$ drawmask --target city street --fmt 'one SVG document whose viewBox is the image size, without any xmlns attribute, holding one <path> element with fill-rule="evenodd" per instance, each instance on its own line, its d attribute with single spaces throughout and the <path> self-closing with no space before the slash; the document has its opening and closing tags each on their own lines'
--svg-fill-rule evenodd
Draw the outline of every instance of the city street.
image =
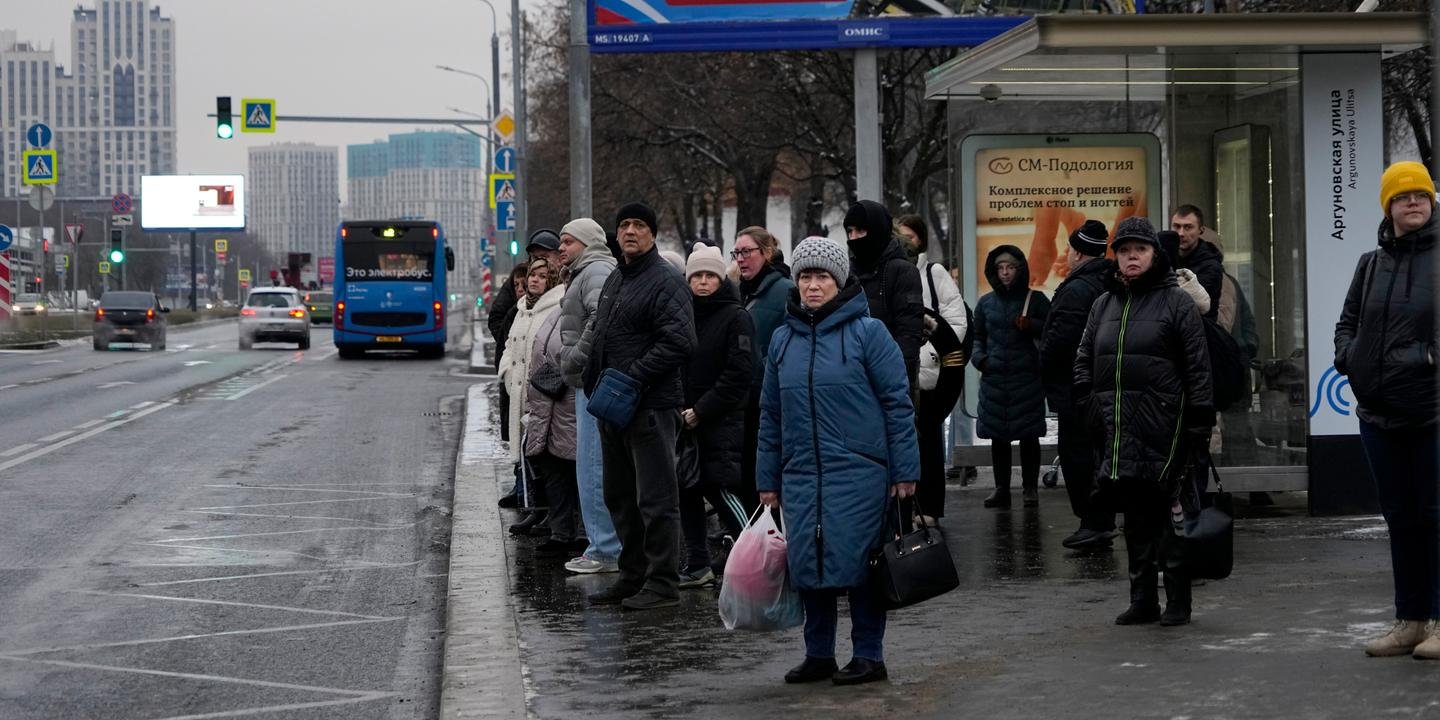
<svg viewBox="0 0 1440 720">
<path fill-rule="evenodd" d="M 48 352 L 0 353 L 0 619 L 0 718 L 15 719 L 236 717 L 335 718 L 429 718 L 436 714 L 448 552 L 450 487 L 465 381 L 459 361 L 377 357 L 341 362 L 326 327 L 313 329 L 311 351 L 267 343 L 239 352 L 234 321 L 199 328 L 171 327 L 167 351 L 91 350 L 88 341 Z M 460 322 L 452 322 L 451 343 L 458 341 Z"/>
</svg>

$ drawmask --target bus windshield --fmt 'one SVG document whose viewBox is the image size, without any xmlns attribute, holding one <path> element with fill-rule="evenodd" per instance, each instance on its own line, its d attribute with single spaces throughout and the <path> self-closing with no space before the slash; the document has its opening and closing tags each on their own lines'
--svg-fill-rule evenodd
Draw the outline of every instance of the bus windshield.
<svg viewBox="0 0 1440 720">
<path fill-rule="evenodd" d="M 343 241 L 344 279 L 351 281 L 413 281 L 430 282 L 434 279 L 435 241 L 387 240 L 355 239 Z"/>
</svg>

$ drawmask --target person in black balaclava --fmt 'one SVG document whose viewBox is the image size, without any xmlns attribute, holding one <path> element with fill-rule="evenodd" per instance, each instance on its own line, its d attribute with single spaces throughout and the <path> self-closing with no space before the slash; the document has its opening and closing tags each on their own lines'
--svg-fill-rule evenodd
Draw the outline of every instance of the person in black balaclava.
<svg viewBox="0 0 1440 720">
<path fill-rule="evenodd" d="M 921 281 L 918 268 L 908 257 L 900 242 L 896 238 L 891 216 L 884 206 L 874 201 L 862 200 L 851 205 L 844 219 L 851 259 L 852 276 L 861 284 L 868 299 L 870 315 L 884 324 L 901 349 L 912 391 L 916 386 L 920 347 L 924 344 L 925 328 Z"/>
</svg>

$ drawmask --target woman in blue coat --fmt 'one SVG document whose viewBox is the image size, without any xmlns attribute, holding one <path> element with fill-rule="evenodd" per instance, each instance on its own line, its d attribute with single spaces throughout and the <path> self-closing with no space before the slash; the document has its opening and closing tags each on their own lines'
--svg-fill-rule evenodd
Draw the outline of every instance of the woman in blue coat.
<svg viewBox="0 0 1440 720">
<path fill-rule="evenodd" d="M 919 476 L 918 448 L 905 365 L 898 346 L 882 323 L 868 316 L 868 301 L 857 282 L 850 282 L 847 249 L 827 239 L 811 238 L 798 245 L 791 262 L 798 286 L 790 301 L 785 324 L 775 331 L 768 353 L 762 395 L 756 478 L 762 504 L 782 507 L 787 533 L 789 578 L 804 602 L 806 659 L 784 676 L 787 683 L 830 679 L 836 684 L 858 684 L 887 678 L 882 649 L 886 615 L 866 581 L 868 553 L 880 540 L 889 496 L 910 497 Z M 841 670 L 834 660 L 838 598 L 849 594 L 854 658 Z"/>
<path fill-rule="evenodd" d="M 1050 303 L 1043 293 L 1030 289 L 1028 265 L 1023 251 L 1012 245 L 1002 245 L 989 252 L 984 271 L 993 291 L 981 298 L 974 309 L 975 345 L 971 363 L 981 374 L 976 435 L 991 440 L 996 490 L 984 500 L 984 507 L 1010 508 L 1011 442 L 1019 441 L 1021 461 L 1023 502 L 1026 507 L 1038 506 L 1038 483 L 1040 472 L 1040 439 L 1046 434 L 1045 399 L 1037 341 L 1045 325 Z"/>
</svg>

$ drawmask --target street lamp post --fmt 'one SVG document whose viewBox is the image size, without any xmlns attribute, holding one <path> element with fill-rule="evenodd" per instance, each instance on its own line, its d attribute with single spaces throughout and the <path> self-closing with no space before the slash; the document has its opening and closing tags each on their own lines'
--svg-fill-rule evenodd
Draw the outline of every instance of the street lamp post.
<svg viewBox="0 0 1440 720">
<path fill-rule="evenodd" d="M 492 76 L 496 82 L 486 87 L 491 97 L 491 108 L 500 108 L 499 63 L 500 53 L 498 35 L 498 16 L 493 5 L 487 0 L 477 0 L 490 10 L 492 18 L 491 52 L 492 66 Z"/>
</svg>

